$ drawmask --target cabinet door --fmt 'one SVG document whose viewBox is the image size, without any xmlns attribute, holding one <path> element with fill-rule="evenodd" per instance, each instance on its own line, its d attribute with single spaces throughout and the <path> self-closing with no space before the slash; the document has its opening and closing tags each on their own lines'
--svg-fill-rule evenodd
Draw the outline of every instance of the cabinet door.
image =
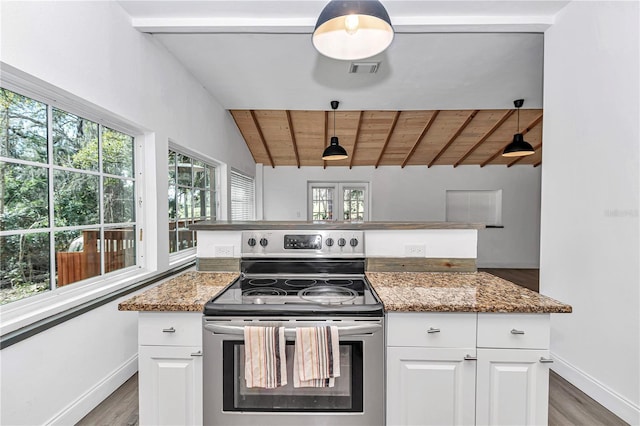
<svg viewBox="0 0 640 426">
<path fill-rule="evenodd" d="M 202 425 L 202 357 L 197 355 L 202 353 L 200 347 L 193 347 L 139 346 L 139 375 L 140 425 Z"/>
<path fill-rule="evenodd" d="M 387 426 L 404 425 L 470 425 L 474 424 L 475 408 L 475 384 L 476 362 L 472 360 L 465 360 L 465 356 L 475 354 L 476 348 L 428 348 L 406 347 L 387 347 Z"/>
<path fill-rule="evenodd" d="M 477 378 L 476 420 L 478 425 L 546 425 L 548 410 L 548 386 L 549 364 L 541 362 L 541 358 L 548 358 L 549 354 L 548 350 L 488 349 L 478 349 Z"/>
</svg>

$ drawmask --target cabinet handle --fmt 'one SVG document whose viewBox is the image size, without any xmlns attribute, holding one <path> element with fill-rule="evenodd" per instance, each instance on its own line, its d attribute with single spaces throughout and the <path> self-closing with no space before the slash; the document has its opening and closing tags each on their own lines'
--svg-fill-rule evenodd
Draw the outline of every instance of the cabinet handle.
<svg viewBox="0 0 640 426">
<path fill-rule="evenodd" d="M 427 330 L 427 333 L 439 333 L 441 330 L 439 328 L 435 328 L 431 327 Z"/>
<path fill-rule="evenodd" d="M 465 355 L 464 358 L 464 360 L 469 361 L 476 361 L 477 359 L 477 357 L 469 355 Z"/>
<path fill-rule="evenodd" d="M 552 363 L 554 362 L 553 359 L 542 357 L 541 356 L 539 362 L 544 363 Z"/>
<path fill-rule="evenodd" d="M 526 333 L 522 330 L 512 329 L 511 332 L 511 334 L 518 335 L 523 335 Z"/>
<path fill-rule="evenodd" d="M 176 331 L 174 327 L 169 327 L 171 328 L 162 329 L 163 333 L 175 333 Z"/>
<path fill-rule="evenodd" d="M 202 351 L 201 350 L 197 351 L 199 352 L 191 353 L 191 357 L 192 356 L 202 357 L 203 355 Z"/>
</svg>

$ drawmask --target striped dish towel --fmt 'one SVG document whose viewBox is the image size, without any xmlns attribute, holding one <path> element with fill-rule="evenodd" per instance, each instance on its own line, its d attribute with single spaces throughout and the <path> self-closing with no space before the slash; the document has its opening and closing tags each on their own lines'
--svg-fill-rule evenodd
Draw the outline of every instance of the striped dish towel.
<svg viewBox="0 0 640 426">
<path fill-rule="evenodd" d="M 286 385 L 287 381 L 285 349 L 284 327 L 263 327 L 245 326 L 244 331 L 245 361 L 245 376 L 246 386 L 250 388 L 254 387 L 259 388 L 274 388 Z"/>
<path fill-rule="evenodd" d="M 294 387 L 335 387 L 335 377 L 340 377 L 340 360 L 338 327 L 334 326 L 322 326 L 320 327 L 301 327 L 296 329 L 295 353 L 294 358 Z"/>
</svg>

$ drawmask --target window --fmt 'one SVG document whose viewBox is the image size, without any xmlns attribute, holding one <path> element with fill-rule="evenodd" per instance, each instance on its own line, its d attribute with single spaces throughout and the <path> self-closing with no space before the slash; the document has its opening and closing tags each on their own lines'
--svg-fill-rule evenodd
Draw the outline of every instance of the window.
<svg viewBox="0 0 640 426">
<path fill-rule="evenodd" d="M 255 190 L 254 179 L 235 171 L 231 171 L 231 220 L 255 220 Z"/>
<path fill-rule="evenodd" d="M 502 190 L 446 190 L 446 220 L 454 222 L 477 223 L 485 224 L 487 226 L 502 226 Z"/>
<path fill-rule="evenodd" d="M 169 150 L 168 157 L 168 165 L 169 243 L 170 253 L 194 248 L 197 244 L 196 233 L 188 229 L 191 224 L 204 220 L 215 220 L 217 209 L 217 192 L 216 167 L 201 160 L 174 150 Z"/>
<path fill-rule="evenodd" d="M 308 211 L 309 220 L 320 221 L 329 220 L 362 221 L 368 220 L 369 216 L 368 183 L 348 182 L 341 183 L 337 182 L 324 183 L 318 182 L 310 182 L 308 185 L 308 194 L 309 202 Z"/>
<path fill-rule="evenodd" d="M 0 88 L 0 304 L 5 304 L 87 279 L 137 265 L 136 242 L 136 180 L 133 136 L 43 102 L 38 101 L 4 88 Z"/>
</svg>

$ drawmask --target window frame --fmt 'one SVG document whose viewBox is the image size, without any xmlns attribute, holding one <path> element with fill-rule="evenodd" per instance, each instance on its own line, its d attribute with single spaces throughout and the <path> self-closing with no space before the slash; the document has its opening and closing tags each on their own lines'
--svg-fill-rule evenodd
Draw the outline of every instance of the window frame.
<svg viewBox="0 0 640 426">
<path fill-rule="evenodd" d="M 201 219 L 193 217 L 188 219 L 192 221 L 199 220 L 219 220 L 221 213 L 221 187 L 223 164 L 206 156 L 184 147 L 170 139 L 168 144 L 167 161 L 168 166 L 169 152 L 172 152 L 190 157 L 192 161 L 197 160 L 214 169 L 214 187 L 209 190 L 214 193 L 210 201 L 214 203 L 212 207 L 212 215 L 210 219 Z M 173 252 L 169 251 L 170 266 L 173 266 L 181 262 L 195 258 L 197 249 L 197 239 L 195 231 L 191 231 L 193 234 L 194 244 L 190 247 L 183 249 L 178 249 Z M 177 216 L 177 204 L 176 207 L 176 219 L 169 218 L 168 191 L 170 185 L 168 181 L 168 167 L 167 169 L 167 208 L 167 221 L 168 227 L 173 221 L 177 223 L 181 220 Z M 176 172 L 176 188 L 178 188 L 178 177 Z M 194 188 L 192 180 L 191 188 Z M 169 241 L 169 249 L 171 242 Z"/>
<path fill-rule="evenodd" d="M 339 221 L 356 222 L 369 221 L 371 216 L 371 210 L 369 182 L 357 181 L 307 181 L 307 220 L 312 221 Z M 333 197 L 332 201 L 333 207 L 333 219 L 326 219 L 317 220 L 313 219 L 313 188 L 329 188 L 333 190 Z M 363 190 L 364 211 L 362 220 L 358 220 L 344 219 L 344 190 Z"/>
<path fill-rule="evenodd" d="M 136 243 L 136 261 L 134 265 L 92 277 L 14 301 L 0 306 L 0 335 L 4 335 L 36 322 L 100 298 L 129 286 L 153 274 L 148 269 L 147 259 L 153 255 L 145 241 L 139 238 L 148 220 L 147 213 L 144 208 L 145 204 L 153 205 L 153 195 L 146 190 L 145 167 L 145 142 L 149 142 L 150 134 L 145 132 L 143 128 L 96 105 L 14 68 L 3 64 L 0 74 L 3 88 L 47 105 L 48 123 L 47 148 L 50 155 L 47 163 L 33 163 L 46 169 L 50 176 L 53 170 L 72 170 L 54 164 L 54 160 L 51 156 L 51 111 L 55 108 L 133 137 L 134 173 L 134 221 L 126 224 L 135 227 Z M 29 232 L 24 230 L 2 231 L 3 236 L 22 233 L 49 233 L 52 255 L 50 270 L 56 271 L 55 258 L 55 247 L 52 242 L 55 232 L 71 228 L 79 229 L 84 226 L 64 227 L 52 226 L 54 212 L 51 208 L 53 201 L 53 181 L 48 180 L 49 198 L 49 226 Z M 88 226 L 102 229 L 114 227 L 120 224 L 105 224 L 102 216 L 104 199 L 100 198 L 100 223 Z M 25 164 L 25 160 L 11 159 L 11 163 L 20 163 Z M 108 177 L 112 174 L 100 173 L 101 178 Z"/>
</svg>

